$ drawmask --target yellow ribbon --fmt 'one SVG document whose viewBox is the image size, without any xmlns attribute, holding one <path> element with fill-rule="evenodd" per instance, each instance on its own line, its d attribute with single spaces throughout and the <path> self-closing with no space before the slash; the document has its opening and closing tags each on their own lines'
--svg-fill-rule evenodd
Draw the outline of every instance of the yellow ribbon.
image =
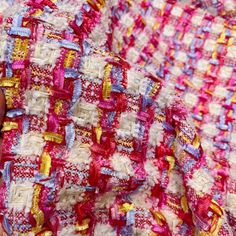
<svg viewBox="0 0 236 236">
<path fill-rule="evenodd" d="M 42 229 L 42 227 L 44 223 L 44 215 L 43 211 L 40 210 L 39 205 L 39 197 L 42 187 L 40 184 L 35 184 L 34 186 L 34 190 L 32 202 L 31 213 L 35 219 L 36 223 L 36 225 L 33 229 L 34 234 L 35 233 L 39 233 Z M 43 175 L 49 176 L 51 165 L 51 159 L 50 155 L 46 152 L 45 151 L 42 155 L 41 160 L 40 173 L 45 174 Z M 50 236 L 52 235 L 51 231 L 44 231 L 42 235 L 46 236 Z"/>
<path fill-rule="evenodd" d="M 152 28 L 154 31 L 158 29 L 159 29 L 160 25 L 160 23 L 156 22 Z"/>
<path fill-rule="evenodd" d="M 232 25 L 227 23 L 224 23 L 224 26 L 227 28 L 231 29 L 236 30 L 236 25 Z"/>
<path fill-rule="evenodd" d="M 132 147 L 133 145 L 133 141 L 117 140 L 117 144 L 118 143 L 124 146 L 128 147 Z"/>
<path fill-rule="evenodd" d="M 134 208 L 133 204 L 125 203 L 120 206 L 120 211 L 123 212 L 128 212 L 134 209 Z"/>
<path fill-rule="evenodd" d="M 42 155 L 41 160 L 40 173 L 45 174 L 43 175 L 49 176 L 51 165 L 51 158 L 49 154 L 45 152 Z"/>
<path fill-rule="evenodd" d="M 217 43 L 221 44 L 225 44 L 225 34 L 226 33 L 222 32 L 218 40 L 217 39 Z"/>
<path fill-rule="evenodd" d="M 198 135 L 196 135 L 193 141 L 193 145 L 195 148 L 199 148 L 200 146 L 200 139 Z"/>
<path fill-rule="evenodd" d="M 217 59 L 217 55 L 218 55 L 217 49 L 215 49 L 212 54 L 212 59 Z M 208 70 L 210 70 L 211 66 L 210 65 Z M 207 72 L 210 73 L 210 71 Z"/>
<path fill-rule="evenodd" d="M 76 231 L 83 231 L 88 229 L 89 228 L 89 224 L 90 220 L 91 219 L 87 218 L 83 220 L 81 225 L 77 223 L 75 227 Z"/>
<path fill-rule="evenodd" d="M 190 81 L 186 79 L 184 79 L 184 83 L 188 86 L 192 88 L 195 88 L 194 84 Z"/>
<path fill-rule="evenodd" d="M 14 78 L 16 77 L 9 78 L 3 77 L 0 81 L 0 86 L 5 87 L 13 87 L 18 88 L 20 82 L 20 78 Z"/>
<path fill-rule="evenodd" d="M 98 125 L 95 129 L 97 143 L 100 144 L 101 137 L 102 135 L 102 129 L 100 125 Z"/>
<path fill-rule="evenodd" d="M 16 38 L 14 46 L 14 50 L 12 56 L 14 60 L 20 60 L 25 59 L 28 52 L 28 46 L 29 40 L 27 39 L 23 40 L 19 38 Z"/>
<path fill-rule="evenodd" d="M 41 236 L 52 236 L 54 234 L 50 231 L 44 231 L 44 232 L 39 235 Z"/>
<path fill-rule="evenodd" d="M 1 131 L 9 131 L 14 129 L 18 129 L 18 123 L 14 122 L 4 122 L 3 125 L 3 129 L 2 127 Z"/>
<path fill-rule="evenodd" d="M 161 212 L 155 211 L 151 209 L 150 210 L 150 211 L 152 214 L 154 218 L 159 225 L 163 225 L 163 222 L 166 222 L 166 218 L 164 216 Z"/>
<path fill-rule="evenodd" d="M 132 26 L 128 27 L 127 31 L 126 36 L 129 37 L 131 36 L 134 25 L 135 24 L 131 25 Z"/>
<path fill-rule="evenodd" d="M 83 231 L 89 228 L 89 224 L 79 225 L 77 224 L 75 228 L 76 228 L 77 231 Z"/>
<path fill-rule="evenodd" d="M 68 68 L 72 66 L 73 59 L 75 58 L 76 52 L 72 50 L 70 50 L 66 55 L 64 62 L 64 67 Z"/>
<path fill-rule="evenodd" d="M 62 109 L 62 105 L 63 105 L 61 100 L 60 100 L 56 102 L 55 105 L 54 110 L 57 115 L 59 114 Z"/>
<path fill-rule="evenodd" d="M 92 6 L 99 9 L 100 11 L 105 5 L 105 0 L 87 0 L 88 3 Z"/>
<path fill-rule="evenodd" d="M 169 167 L 170 165 L 168 172 L 170 173 L 173 169 L 175 165 L 175 160 L 173 156 L 167 156 L 166 158 L 169 163 Z"/>
<path fill-rule="evenodd" d="M 32 15 L 36 17 L 37 17 L 41 15 L 43 12 L 41 9 L 40 9 L 36 10 L 36 12 Z"/>
<path fill-rule="evenodd" d="M 151 91 L 150 94 L 150 96 L 154 96 L 157 92 L 160 87 L 160 83 L 158 82 L 156 83 L 155 84 L 155 85 Z"/>
<path fill-rule="evenodd" d="M 31 213 L 34 217 L 36 222 L 36 226 L 33 228 L 33 232 L 37 233 L 40 232 L 41 229 L 44 223 L 44 215 L 42 211 L 40 210 L 38 205 L 39 203 L 39 196 L 42 186 L 38 184 L 37 183 L 34 187 L 33 199 L 32 202 Z"/>
<path fill-rule="evenodd" d="M 223 215 L 223 211 L 222 207 L 220 207 L 218 203 L 214 200 L 212 200 L 211 203 L 210 208 L 213 212 L 219 216 L 222 216 Z"/>
<path fill-rule="evenodd" d="M 181 199 L 181 206 L 184 212 L 187 213 L 188 211 L 188 205 L 186 196 L 182 196 Z"/>
<path fill-rule="evenodd" d="M 56 143 L 60 143 L 58 144 L 62 143 L 63 139 L 63 136 L 59 134 L 51 132 L 45 132 L 44 135 L 44 139 L 47 141 L 55 142 Z"/>
<path fill-rule="evenodd" d="M 111 90 L 112 86 L 110 78 L 110 74 L 112 69 L 112 65 L 111 64 L 107 64 L 105 67 L 104 78 L 103 84 L 102 95 L 104 100 L 108 100 L 110 98 Z"/>
<path fill-rule="evenodd" d="M 215 215 L 213 218 L 212 222 L 212 226 L 210 230 L 210 235 L 213 236 L 218 236 L 218 234 L 220 230 L 220 228 L 222 224 L 222 219 Z"/>
<path fill-rule="evenodd" d="M 234 42 L 234 37 L 230 37 L 228 41 L 228 46 L 232 46 Z"/>
</svg>

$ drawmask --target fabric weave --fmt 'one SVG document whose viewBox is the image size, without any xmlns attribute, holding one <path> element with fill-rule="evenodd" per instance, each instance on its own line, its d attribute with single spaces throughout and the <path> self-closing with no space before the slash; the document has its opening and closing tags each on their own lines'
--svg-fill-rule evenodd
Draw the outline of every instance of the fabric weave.
<svg viewBox="0 0 236 236">
<path fill-rule="evenodd" d="M 227 189 L 228 161 L 234 164 L 234 144 L 227 146 L 227 135 L 234 134 L 233 125 L 234 115 L 231 111 L 234 107 L 233 93 L 228 94 L 234 83 L 235 56 L 234 52 L 235 34 L 234 28 L 223 20 L 201 10 L 170 1 L 107 1 L 79 1 L 67 0 L 55 1 L 47 0 L 19 1 L 3 1 L 0 13 L 0 60 L 1 76 L 0 85 L 4 90 L 7 101 L 7 112 L 3 127 L 3 141 L 1 166 L 3 181 L 0 191 L 2 224 L 6 235 L 120 235 L 124 236 L 135 235 L 151 236 L 158 235 L 234 235 L 235 205 L 234 171 L 232 165 Z M 181 99 L 181 95 L 194 113 L 193 118 Z M 193 119 L 200 134 L 195 131 Z M 220 113 L 223 108 L 227 115 Z"/>
</svg>

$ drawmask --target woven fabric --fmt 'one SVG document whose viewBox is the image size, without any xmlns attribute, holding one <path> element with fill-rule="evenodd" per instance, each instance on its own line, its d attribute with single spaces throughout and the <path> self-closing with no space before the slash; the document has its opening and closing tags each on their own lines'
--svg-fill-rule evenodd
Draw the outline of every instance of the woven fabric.
<svg viewBox="0 0 236 236">
<path fill-rule="evenodd" d="M 223 129 L 216 133 L 213 122 L 218 122 L 218 113 L 212 118 L 205 119 L 208 111 L 204 113 L 210 95 L 216 90 L 215 107 L 219 103 L 226 85 L 216 79 L 219 73 L 227 80 L 234 60 L 232 35 L 219 33 L 221 42 L 207 30 L 217 19 L 220 28 L 223 24 L 223 20 L 206 15 L 200 28 L 198 24 L 202 13 L 192 8 L 184 8 L 158 1 L 148 5 L 144 2 L 138 3 L 109 1 L 106 6 L 103 1 L 30 1 L 16 1 L 11 5 L 4 1 L 1 8 L 0 43 L 1 74 L 0 85 L 4 90 L 7 101 L 7 112 L 3 127 L 3 151 L 1 165 L 4 180 L 0 189 L 2 224 L 7 235 L 91 235 L 99 236 L 160 235 L 233 235 L 233 215 L 228 218 L 228 214 L 234 213 L 234 188 L 231 188 L 229 203 L 225 211 L 225 194 L 227 171 L 226 149 L 219 152 L 210 144 L 215 136 L 222 138 L 219 132 L 228 132 Z M 193 121 L 180 97 L 175 95 L 176 89 L 194 112 L 197 128 L 204 127 L 200 138 L 193 126 Z M 222 45 L 226 44 L 233 50 L 219 49 L 214 57 L 206 50 L 212 42 Z M 189 44 L 183 47 L 185 55 L 174 52 L 184 37 L 184 29 L 188 28 L 190 35 L 186 39 Z M 202 41 L 197 52 L 189 50 L 191 34 Z M 176 21 L 180 10 L 188 12 L 181 17 L 179 38 L 175 37 Z M 228 58 L 223 66 L 215 66 L 220 56 Z M 196 68 L 197 82 L 192 81 L 192 76 L 195 72 L 195 63 L 201 68 Z M 199 81 L 202 77 L 209 87 L 202 88 Z M 205 45 L 204 37 L 212 41 L 201 51 L 201 46 Z M 153 21 L 151 13 L 159 17 Z M 205 67 L 210 74 L 203 73 Z M 218 110 L 213 106 L 213 114 Z M 211 67 L 206 68 L 208 60 Z M 150 17 L 146 22 L 144 16 Z M 219 87 L 217 91 L 214 82 Z M 150 14 L 143 14 L 148 10 Z M 210 162 L 214 158 L 216 162 Z"/>
<path fill-rule="evenodd" d="M 114 9 L 112 30 L 113 34 L 112 39 L 111 49 L 134 64 L 142 66 L 148 71 L 162 78 L 175 86 L 175 90 L 186 103 L 190 110 L 196 126 L 200 134 L 204 151 L 209 155 L 207 163 L 209 167 L 214 172 L 221 169 L 227 179 L 227 187 L 221 188 L 219 192 L 222 196 L 226 196 L 226 207 L 231 218 L 232 225 L 235 225 L 236 219 L 236 213 L 234 204 L 236 196 L 235 162 L 236 158 L 235 140 L 236 134 L 235 125 L 235 74 L 236 50 L 235 39 L 236 35 L 235 26 L 228 21 L 193 6 L 185 5 L 171 1 L 154 1 L 146 2 L 140 1 L 134 4 L 127 2 L 121 1 L 119 6 Z"/>
</svg>

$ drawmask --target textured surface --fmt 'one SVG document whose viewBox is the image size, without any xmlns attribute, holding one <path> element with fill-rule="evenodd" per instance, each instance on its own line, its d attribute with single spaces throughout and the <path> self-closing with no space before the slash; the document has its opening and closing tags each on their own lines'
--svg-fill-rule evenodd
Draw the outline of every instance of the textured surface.
<svg viewBox="0 0 236 236">
<path fill-rule="evenodd" d="M 4 1 L 2 6 L 0 55 L 1 61 L 1 76 L 0 85 L 4 88 L 7 99 L 8 112 L 4 124 L 3 157 L 2 161 L 3 183 L 1 190 L 1 203 L 2 223 L 9 236 L 20 233 L 33 235 L 45 231 L 58 235 L 159 235 L 233 235 L 235 214 L 235 177 L 233 169 L 235 147 L 233 142 L 234 97 L 235 33 L 232 26 L 224 25 L 225 21 L 192 7 L 168 4 L 163 1 L 141 2 L 109 1 L 103 8 L 81 1 L 30 1 L 27 6 L 22 0 L 9 7 Z M 175 94 L 176 90 L 189 106 L 201 137 L 197 135 L 192 125 L 192 118 Z M 127 61 L 103 50 L 116 52 Z M 230 175 L 227 191 L 226 182 L 228 171 Z"/>
<path fill-rule="evenodd" d="M 112 22 L 116 22 L 112 27 L 113 39 L 112 49 L 135 64 L 143 67 L 155 75 L 159 76 L 169 83 L 175 85 L 175 90 L 183 99 L 191 110 L 193 118 L 201 136 L 203 149 L 208 156 L 207 161 L 210 168 L 215 172 L 218 168 L 227 180 L 227 186 L 221 187 L 221 194 L 226 197 L 226 205 L 232 218 L 232 222 L 235 222 L 235 205 L 232 200 L 236 197 L 235 192 L 235 163 L 236 157 L 235 146 L 235 110 L 236 106 L 235 97 L 235 78 L 236 50 L 235 39 L 236 35 L 234 23 L 212 15 L 208 11 L 204 11 L 200 9 L 178 3 L 166 3 L 169 1 L 151 1 L 145 4 L 140 1 L 139 4 L 131 4 L 122 2 L 116 9 Z"/>
</svg>

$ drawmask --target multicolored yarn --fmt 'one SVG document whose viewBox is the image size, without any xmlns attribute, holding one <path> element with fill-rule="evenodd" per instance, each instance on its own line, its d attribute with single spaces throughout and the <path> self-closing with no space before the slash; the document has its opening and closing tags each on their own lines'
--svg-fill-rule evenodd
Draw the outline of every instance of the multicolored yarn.
<svg viewBox="0 0 236 236">
<path fill-rule="evenodd" d="M 3 2 L 0 25 L 0 62 L 1 74 L 0 85 L 5 91 L 8 109 L 3 126 L 3 151 L 1 165 L 3 176 L 3 182 L 0 190 L 1 206 L 1 220 L 6 235 L 71 235 L 118 236 L 191 235 L 233 235 L 235 229 L 228 224 L 233 222 L 234 215 L 229 218 L 227 214 L 234 214 L 234 188 L 230 194 L 228 208 L 224 209 L 225 200 L 222 194 L 226 190 L 227 162 L 226 150 L 220 146 L 211 149 L 206 145 L 209 135 L 214 134 L 214 138 L 223 137 L 215 133 L 204 106 L 213 92 L 220 98 L 226 85 L 217 80 L 218 74 L 227 81 L 231 81 L 234 53 L 233 30 L 228 27 L 224 34 L 220 33 L 219 39 L 210 33 L 209 27 L 215 24 L 221 26 L 223 21 L 208 14 L 205 15 L 198 32 L 196 27 L 202 14 L 191 7 L 181 9 L 178 5 L 156 1 L 135 3 L 110 1 L 106 6 L 103 0 L 73 1 L 32 0 L 12 3 Z M 187 109 L 173 90 L 179 91 L 198 116 L 193 116 L 198 128 L 204 123 L 202 149 L 200 138 L 195 130 Z M 203 87 L 199 103 L 192 103 L 197 100 L 201 82 L 193 78 L 197 61 L 196 77 L 204 79 L 208 87 Z M 233 112 L 220 125 L 227 125 L 234 120 Z M 182 45 L 186 55 L 177 52 L 183 39 L 188 45 Z M 215 52 L 208 51 L 215 39 L 217 43 Z M 227 110 L 234 103 L 230 96 L 227 101 Z M 227 144 L 227 140 L 215 139 L 215 143 Z M 173 24 L 180 17 L 179 28 Z M 208 43 L 203 51 L 204 38 Z M 218 164 L 211 163 L 213 156 Z M 228 132 L 220 126 L 220 132 Z M 217 112 L 216 103 L 212 111 Z M 189 33 L 184 39 L 186 28 Z M 156 16 L 153 22 L 151 12 Z M 225 44 L 233 50 L 226 50 Z M 150 17 L 146 22 L 144 16 Z"/>
</svg>

